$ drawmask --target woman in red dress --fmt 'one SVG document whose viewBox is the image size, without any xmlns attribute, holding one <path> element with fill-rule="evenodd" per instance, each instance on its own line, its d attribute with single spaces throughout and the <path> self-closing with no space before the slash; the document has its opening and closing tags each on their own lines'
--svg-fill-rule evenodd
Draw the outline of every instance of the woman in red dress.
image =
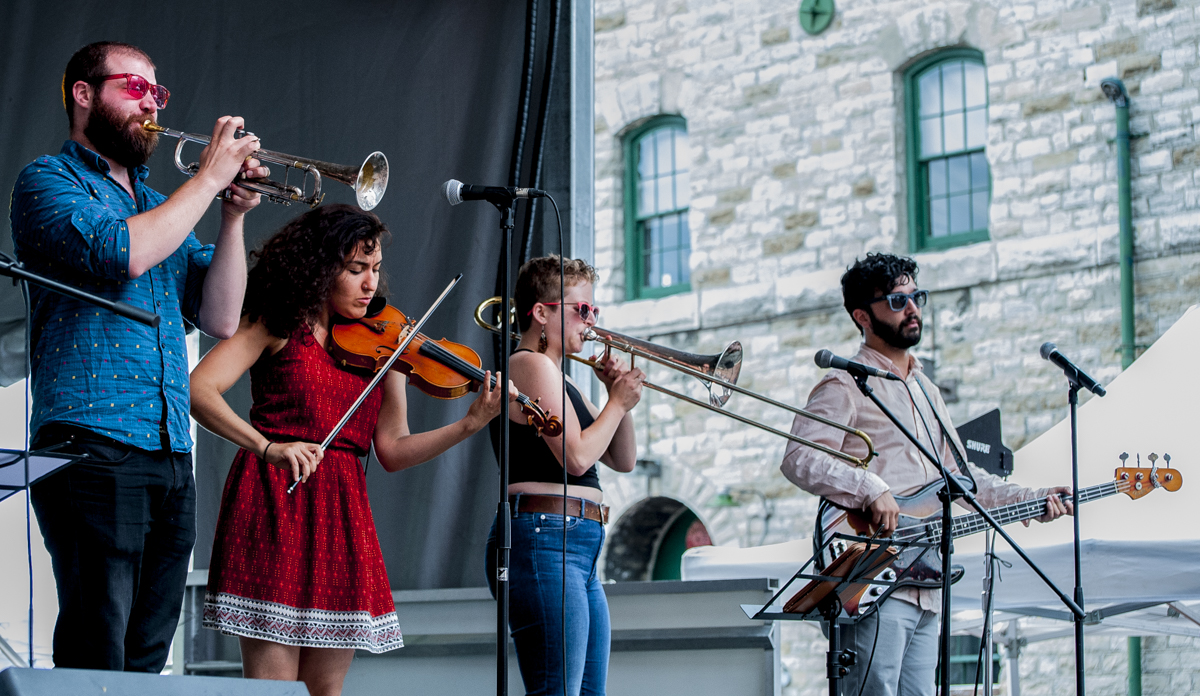
<svg viewBox="0 0 1200 696">
<path fill-rule="evenodd" d="M 250 273 L 243 318 L 235 335 L 210 350 L 191 375 L 192 414 L 203 427 L 240 446 L 226 482 L 217 526 L 203 616 L 204 626 L 239 636 L 245 677 L 304 681 L 313 696 L 339 695 L 356 648 L 380 653 L 403 645 L 367 496 L 362 458 L 372 447 L 385 471 L 398 471 L 432 459 L 479 430 L 501 411 L 502 390 L 485 385 L 463 420 L 426 433 L 408 432 L 404 374 L 391 372 L 323 452 L 319 446 L 368 383 L 371 376 L 340 369 L 326 349 L 335 317 L 361 318 L 380 289 L 382 250 L 387 229 L 376 216 L 348 206 L 330 205 L 302 214 L 264 244 Z M 253 402 L 249 422 L 236 415 L 221 396 L 249 369 Z M 289 494 L 286 490 L 295 479 L 305 482 Z"/>
</svg>

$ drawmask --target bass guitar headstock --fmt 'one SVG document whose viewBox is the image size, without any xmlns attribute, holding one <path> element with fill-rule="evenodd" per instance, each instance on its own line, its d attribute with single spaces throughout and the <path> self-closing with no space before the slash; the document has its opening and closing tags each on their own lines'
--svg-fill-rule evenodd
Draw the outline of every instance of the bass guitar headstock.
<svg viewBox="0 0 1200 696">
<path fill-rule="evenodd" d="M 1135 500 L 1155 489 L 1164 489 L 1170 492 L 1178 491 L 1182 485 L 1182 476 L 1178 470 L 1169 468 L 1171 458 L 1169 454 L 1164 454 L 1162 459 L 1168 466 L 1160 467 L 1156 464 L 1160 457 L 1155 453 L 1151 453 L 1147 458 L 1151 463 L 1150 467 L 1141 466 L 1140 455 L 1137 456 L 1138 467 L 1118 467 L 1115 472 L 1115 480 L 1121 491 Z M 1124 465 L 1128 457 L 1128 453 L 1122 453 L 1119 457 Z"/>
</svg>

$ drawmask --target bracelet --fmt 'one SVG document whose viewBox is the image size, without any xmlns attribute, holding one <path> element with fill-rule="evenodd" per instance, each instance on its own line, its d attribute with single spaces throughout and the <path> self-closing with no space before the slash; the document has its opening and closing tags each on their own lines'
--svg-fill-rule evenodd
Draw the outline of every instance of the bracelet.
<svg viewBox="0 0 1200 696">
<path fill-rule="evenodd" d="M 271 442 L 268 442 L 268 443 L 264 448 L 262 456 L 262 461 L 267 461 L 267 453 L 271 445 L 275 443 Z"/>
</svg>

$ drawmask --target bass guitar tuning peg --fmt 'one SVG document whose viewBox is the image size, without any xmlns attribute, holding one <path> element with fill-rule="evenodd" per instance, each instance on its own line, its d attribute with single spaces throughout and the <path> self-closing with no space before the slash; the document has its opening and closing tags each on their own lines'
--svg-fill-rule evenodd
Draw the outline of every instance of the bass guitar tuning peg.
<svg viewBox="0 0 1200 696">
<path fill-rule="evenodd" d="M 1127 452 L 1124 452 L 1119 455 L 1119 459 L 1120 459 L 1122 463 L 1122 467 L 1124 467 L 1129 456 Z"/>
</svg>

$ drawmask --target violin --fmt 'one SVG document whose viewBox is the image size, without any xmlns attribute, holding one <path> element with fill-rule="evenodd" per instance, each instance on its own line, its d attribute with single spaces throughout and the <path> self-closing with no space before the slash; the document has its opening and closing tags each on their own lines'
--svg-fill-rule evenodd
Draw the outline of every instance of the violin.
<svg viewBox="0 0 1200 696">
<path fill-rule="evenodd" d="M 486 376 L 480 356 L 467 346 L 444 338 L 435 340 L 418 333 L 405 350 L 393 363 L 392 368 L 406 374 L 413 385 L 430 396 L 441 399 L 456 399 L 480 388 Z M 365 369 L 374 372 L 384 367 L 397 346 L 406 338 L 411 322 L 400 309 L 386 304 L 384 298 L 374 298 L 364 318 L 336 322 L 331 329 L 330 352 L 341 367 Z M 547 414 L 538 404 L 538 400 L 519 393 L 516 400 L 530 425 L 547 437 L 556 437 L 564 432 L 560 418 Z M 493 389 L 497 383 L 494 375 L 489 379 Z"/>
</svg>

